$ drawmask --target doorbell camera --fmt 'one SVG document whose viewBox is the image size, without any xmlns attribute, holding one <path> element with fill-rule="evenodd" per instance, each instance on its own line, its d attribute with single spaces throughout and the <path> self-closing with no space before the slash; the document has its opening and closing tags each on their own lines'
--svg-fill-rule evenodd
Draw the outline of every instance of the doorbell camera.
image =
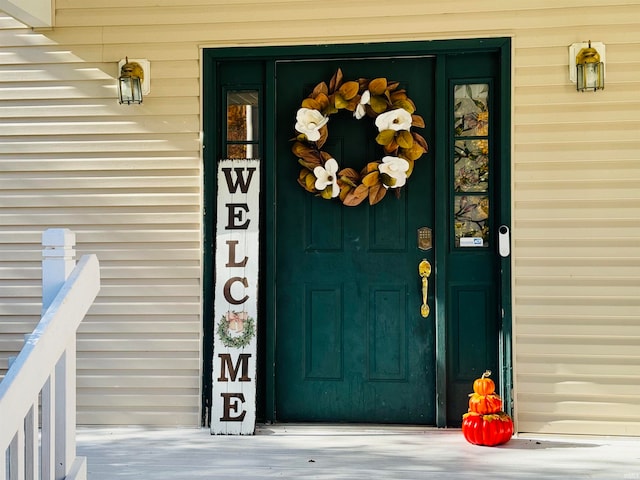
<svg viewBox="0 0 640 480">
<path fill-rule="evenodd" d="M 499 252 L 500 256 L 505 257 L 509 256 L 510 252 L 510 233 L 509 226 L 503 225 L 498 228 L 498 244 Z"/>
</svg>

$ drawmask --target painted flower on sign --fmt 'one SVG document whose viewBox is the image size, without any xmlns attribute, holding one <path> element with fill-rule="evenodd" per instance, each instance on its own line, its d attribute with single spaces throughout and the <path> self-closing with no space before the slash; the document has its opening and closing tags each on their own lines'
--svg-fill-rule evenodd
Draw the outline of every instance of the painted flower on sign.
<svg viewBox="0 0 640 480">
<path fill-rule="evenodd" d="M 409 161 L 399 157 L 385 156 L 378 168 L 383 178 L 383 185 L 387 188 L 398 188 L 405 185 L 407 177 L 407 172 L 409 168 Z"/>
<path fill-rule="evenodd" d="M 331 158 L 326 161 L 324 167 L 321 166 L 315 167 L 313 172 L 316 178 L 315 184 L 315 188 L 320 191 L 324 191 L 327 187 L 331 187 L 331 198 L 337 197 L 339 195 L 340 191 L 337 181 L 337 173 L 339 169 L 338 163 L 335 159 Z"/>
<path fill-rule="evenodd" d="M 296 118 L 295 130 L 305 135 L 309 141 L 316 141 L 320 139 L 320 130 L 328 121 L 328 117 L 323 115 L 322 113 L 317 110 L 306 108 L 300 108 L 297 113 Z"/>
</svg>

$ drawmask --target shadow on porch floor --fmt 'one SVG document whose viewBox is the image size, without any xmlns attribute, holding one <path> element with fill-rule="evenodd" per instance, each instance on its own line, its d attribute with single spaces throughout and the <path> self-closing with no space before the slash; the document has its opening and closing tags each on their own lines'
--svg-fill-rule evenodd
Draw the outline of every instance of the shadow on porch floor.
<svg viewBox="0 0 640 480">
<path fill-rule="evenodd" d="M 399 479 L 461 479 L 490 477 L 504 479 L 640 479 L 640 439 L 607 437 L 519 437 L 500 447 L 481 447 L 467 444 L 459 430 L 416 427 L 374 426 L 296 425 L 260 425 L 254 436 L 212 436 L 207 429 L 78 428 L 78 455 L 88 456 L 89 480 L 133 479 L 140 480 L 244 479 L 278 478 L 285 479 Z"/>
</svg>

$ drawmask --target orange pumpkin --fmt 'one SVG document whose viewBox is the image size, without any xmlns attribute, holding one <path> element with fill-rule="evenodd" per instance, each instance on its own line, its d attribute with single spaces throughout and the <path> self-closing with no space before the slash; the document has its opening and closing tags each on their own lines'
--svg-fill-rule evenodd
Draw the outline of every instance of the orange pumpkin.
<svg viewBox="0 0 640 480">
<path fill-rule="evenodd" d="M 485 396 L 495 393 L 495 385 L 493 381 L 488 377 L 492 374 L 490 370 L 486 370 L 482 375 L 481 378 L 476 379 L 473 384 L 473 389 L 476 394 Z"/>
<path fill-rule="evenodd" d="M 486 415 L 480 415 L 474 412 L 463 415 L 462 432 L 466 440 L 473 444 L 480 445 L 493 446 L 503 444 L 509 441 L 513 434 L 513 423 L 511 418 L 506 413 L 502 412 Z"/>
<path fill-rule="evenodd" d="M 469 403 L 469 411 L 483 415 L 498 412 L 502 410 L 502 401 L 500 397 L 494 393 L 487 395 L 481 395 L 474 393 L 470 394 Z"/>
</svg>

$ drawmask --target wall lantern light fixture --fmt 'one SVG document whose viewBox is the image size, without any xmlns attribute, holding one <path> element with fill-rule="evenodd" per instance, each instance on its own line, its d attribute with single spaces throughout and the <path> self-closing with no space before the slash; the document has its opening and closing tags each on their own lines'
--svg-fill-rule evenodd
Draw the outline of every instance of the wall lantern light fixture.
<svg viewBox="0 0 640 480">
<path fill-rule="evenodd" d="M 604 88 L 605 70 L 605 45 L 600 42 L 589 42 L 585 43 L 575 43 L 570 46 L 569 51 L 569 59 L 570 77 L 571 81 L 576 83 L 577 90 L 582 92 L 587 91 L 596 91 Z"/>
<path fill-rule="evenodd" d="M 119 62 L 120 75 L 118 80 L 119 104 L 140 104 L 143 100 L 143 95 L 147 95 L 150 90 L 150 64 L 148 60 L 140 59 L 130 60 L 127 57 Z"/>
</svg>

